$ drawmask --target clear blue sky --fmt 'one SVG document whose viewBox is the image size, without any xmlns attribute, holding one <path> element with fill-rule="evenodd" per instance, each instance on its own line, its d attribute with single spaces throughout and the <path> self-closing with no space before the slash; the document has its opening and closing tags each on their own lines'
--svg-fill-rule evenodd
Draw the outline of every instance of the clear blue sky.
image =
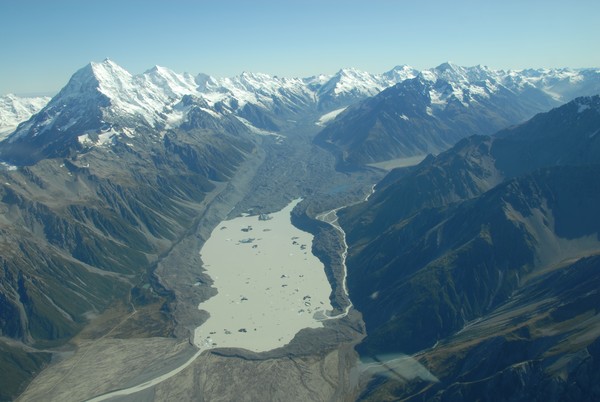
<svg viewBox="0 0 600 402">
<path fill-rule="evenodd" d="M 531 0 L 478 1 L 472 0 L 387 1 L 381 0 L 215 0 L 0 0 L 0 94 L 48 92 L 58 91 L 75 71 L 91 61 L 100 61 L 108 57 L 135 75 L 155 65 L 165 66 L 177 72 L 204 73 L 220 77 L 236 75 L 243 71 L 264 72 L 272 75 L 304 77 L 320 73 L 331 74 L 343 67 L 354 67 L 376 73 L 386 71 L 399 64 L 408 64 L 420 69 L 433 67 L 447 61 L 466 66 L 481 64 L 494 68 L 557 67 L 600 67 L 600 0 Z"/>
</svg>

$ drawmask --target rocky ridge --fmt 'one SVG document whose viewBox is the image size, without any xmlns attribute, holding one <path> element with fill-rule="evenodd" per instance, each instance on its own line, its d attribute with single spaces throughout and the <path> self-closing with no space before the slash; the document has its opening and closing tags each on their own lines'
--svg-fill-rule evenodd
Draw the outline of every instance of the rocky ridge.
<svg viewBox="0 0 600 402">
<path fill-rule="evenodd" d="M 483 398 L 498 387 L 509 391 L 497 395 L 498 399 L 527 400 L 540 392 L 551 400 L 567 399 L 576 387 L 581 395 L 595 395 L 593 383 L 582 379 L 596 363 L 597 313 L 593 305 L 596 292 L 585 289 L 595 286 L 600 227 L 595 205 L 600 194 L 592 183 L 598 172 L 599 150 L 595 133 L 600 127 L 599 96 L 580 98 L 522 124 L 489 136 L 471 136 L 437 157 L 430 157 L 412 169 L 393 171 L 383 180 L 367 203 L 345 210 L 341 218 L 351 249 L 348 259 L 350 296 L 364 317 L 368 336 L 358 350 L 365 356 L 410 353 L 430 370 L 436 381 L 390 376 L 384 381 L 373 381 L 361 398 L 365 400 L 428 400 L 438 398 Z M 552 391 L 542 392 L 547 385 Z"/>
<path fill-rule="evenodd" d="M 345 110 L 316 137 L 317 143 L 336 154 L 340 165 L 359 165 L 399 158 L 407 158 L 419 155 L 436 154 L 447 149 L 461 139 L 473 135 L 490 135 L 503 128 L 523 122 L 537 113 L 545 111 L 577 96 L 586 96 L 600 92 L 599 82 L 600 74 L 596 69 L 577 72 L 567 70 L 509 71 L 494 71 L 482 66 L 465 68 L 449 63 L 445 63 L 435 68 L 422 71 L 414 78 L 404 80 L 373 97 L 357 103 Z"/>
</svg>

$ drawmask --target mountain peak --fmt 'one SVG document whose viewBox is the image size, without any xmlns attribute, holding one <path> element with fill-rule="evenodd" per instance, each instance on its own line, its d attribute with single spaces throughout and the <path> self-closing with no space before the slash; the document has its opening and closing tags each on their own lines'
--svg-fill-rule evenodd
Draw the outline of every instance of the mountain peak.
<svg viewBox="0 0 600 402">
<path fill-rule="evenodd" d="M 68 98 L 85 94 L 96 94 L 100 93 L 106 96 L 110 97 L 116 88 L 123 88 L 132 78 L 131 74 L 121 67 L 109 59 L 106 59 L 102 62 L 91 62 L 73 74 L 66 86 L 60 92 L 57 96 L 59 98 Z"/>
<path fill-rule="evenodd" d="M 153 73 L 156 74 L 161 74 L 169 73 L 173 72 L 169 69 L 165 67 L 158 65 L 154 65 L 154 66 L 146 71 L 145 74 Z"/>
<path fill-rule="evenodd" d="M 338 71 L 335 75 L 337 76 L 346 77 L 354 77 L 359 76 L 365 74 L 369 74 L 365 72 L 357 69 L 353 67 L 346 67 L 348 68 L 343 68 Z"/>
<path fill-rule="evenodd" d="M 197 87 L 196 79 L 190 74 L 179 74 L 165 67 L 156 65 L 142 74 L 132 78 L 138 91 L 144 91 L 147 93 L 152 93 L 154 99 L 160 99 L 164 94 L 171 98 L 179 98 L 185 95 L 196 93 Z"/>
<path fill-rule="evenodd" d="M 455 81 L 459 82 L 464 81 L 468 81 L 467 73 L 467 69 L 463 67 L 457 65 L 450 62 L 446 62 L 441 64 L 433 69 L 439 78 L 442 78 L 448 81 Z"/>
<path fill-rule="evenodd" d="M 261 83 L 262 82 L 268 82 L 274 80 L 275 78 L 266 73 L 252 72 L 244 71 L 239 76 L 240 80 L 247 82 L 250 82 L 256 85 Z"/>
<path fill-rule="evenodd" d="M 416 71 L 415 70 L 412 66 L 405 64 L 401 64 L 403 65 L 398 65 L 394 66 L 391 70 L 387 71 L 389 72 L 387 73 L 396 71 L 399 72 L 403 71 L 410 72 Z"/>
<path fill-rule="evenodd" d="M 369 82 L 373 83 L 378 81 L 377 76 L 370 73 L 353 67 L 340 69 L 330 80 L 338 83 L 345 82 L 352 82 L 356 83 L 361 82 Z"/>
<path fill-rule="evenodd" d="M 460 69 L 461 69 L 461 67 L 455 64 L 450 61 L 447 61 L 434 68 L 437 70 L 442 71 L 448 71 L 448 70 L 452 71 L 456 71 Z"/>
<path fill-rule="evenodd" d="M 390 81 L 394 84 L 410 79 L 415 78 L 419 72 L 415 69 L 408 65 L 404 64 L 402 65 L 398 65 L 383 74 L 383 77 Z"/>
<path fill-rule="evenodd" d="M 114 62 L 106 58 L 102 63 L 92 62 L 90 63 L 93 74 L 97 78 L 99 82 L 120 81 L 121 82 L 130 80 L 132 76 L 129 72 Z"/>
</svg>

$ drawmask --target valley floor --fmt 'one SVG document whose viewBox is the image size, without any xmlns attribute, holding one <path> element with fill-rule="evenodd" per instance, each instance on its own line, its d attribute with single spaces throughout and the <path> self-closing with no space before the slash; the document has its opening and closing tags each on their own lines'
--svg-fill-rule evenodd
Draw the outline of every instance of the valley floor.
<svg viewBox="0 0 600 402">
<path fill-rule="evenodd" d="M 298 207 L 300 220 L 312 227 L 316 234 L 315 246 L 322 258 L 325 254 L 331 262 L 325 267 L 332 286 L 331 303 L 342 310 L 347 301 L 343 300 L 341 262 L 341 240 L 337 231 L 329 225 L 311 223 L 308 217 L 362 199 L 382 174 L 380 170 L 340 173 L 335 171 L 332 156 L 311 144 L 311 136 L 317 128 L 307 124 L 287 133 L 284 142 L 266 136 L 259 151 L 249 157 L 232 180 L 226 186 L 219 186 L 206 199 L 206 208 L 196 229 L 178 243 L 158 264 L 155 272 L 163 286 L 173 292 L 176 299 L 171 314 L 176 324 L 174 331 L 175 338 L 151 337 L 138 338 L 105 326 L 102 331 L 87 331 L 98 335 L 83 336 L 73 343 L 75 353 L 52 364 L 37 377 L 19 399 L 23 401 L 43 401 L 120 400 L 262 400 L 332 400 L 353 399 L 356 383 L 350 375 L 358 360 L 352 346 L 364 336 L 360 315 L 353 311 L 337 320 L 326 320 L 321 328 L 303 329 L 286 345 L 261 353 L 243 349 L 215 348 L 200 354 L 193 344 L 194 330 L 207 320 L 208 315 L 197 308 L 200 303 L 215 294 L 211 279 L 202 268 L 199 252 L 213 230 L 221 221 L 238 216 L 242 213 L 270 213 L 280 210 L 294 198 L 305 197 Z M 121 317 L 125 325 L 134 320 L 137 312 L 122 309 Z M 158 378 L 162 380 L 145 387 L 140 385 Z M 123 389 L 136 390 L 131 392 L 111 393 Z M 234 383 L 226 378 L 236 378 Z"/>
</svg>

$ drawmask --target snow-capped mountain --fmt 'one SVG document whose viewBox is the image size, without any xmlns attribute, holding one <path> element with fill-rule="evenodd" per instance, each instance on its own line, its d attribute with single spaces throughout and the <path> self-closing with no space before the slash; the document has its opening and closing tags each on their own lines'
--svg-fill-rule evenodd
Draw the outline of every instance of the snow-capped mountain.
<svg viewBox="0 0 600 402">
<path fill-rule="evenodd" d="M 410 66 L 406 65 L 398 65 L 391 70 L 387 72 L 383 73 L 383 77 L 390 82 L 397 83 L 401 82 L 407 79 L 412 79 L 418 75 L 419 71 Z"/>
<path fill-rule="evenodd" d="M 489 135 L 504 127 L 522 122 L 536 114 L 560 105 L 563 100 L 575 95 L 583 95 L 600 88 L 596 83 L 600 80 L 600 72 L 596 70 L 574 71 L 566 70 L 508 71 L 495 71 L 482 66 L 462 67 L 447 62 L 437 67 L 422 71 L 414 78 L 403 81 L 370 98 L 351 106 L 328 123 L 325 128 L 316 138 L 317 142 L 336 153 L 341 162 L 355 164 L 378 162 L 398 158 L 405 158 L 443 151 L 464 137 L 477 134 Z"/>
<path fill-rule="evenodd" d="M 404 80 L 417 74 L 416 70 L 406 66 L 406 69 L 401 67 L 380 75 L 371 74 L 353 68 L 341 69 L 334 75 L 327 80 L 317 91 L 317 97 L 321 110 L 338 108 L 340 106 L 340 101 L 344 102 L 352 103 L 362 98 L 374 96 L 384 89 Z"/>
<path fill-rule="evenodd" d="M 13 162 L 32 163 L 40 158 L 64 155 L 74 148 L 113 144 L 116 138 L 124 139 L 136 137 L 141 131 L 161 138 L 165 129 L 183 127 L 188 129 L 200 128 L 224 131 L 231 134 L 239 131 L 245 126 L 230 113 L 218 112 L 210 100 L 197 91 L 197 85 L 194 77 L 188 74 L 178 74 L 161 67 L 155 67 L 139 75 L 133 75 L 109 59 L 99 63 L 92 62 L 76 72 L 62 90 L 38 113 L 29 120 L 19 125 L 15 132 L 6 138 L 2 155 Z"/>
<path fill-rule="evenodd" d="M 383 76 L 378 76 L 352 68 L 340 69 L 334 76 L 333 76 L 319 89 L 318 93 L 320 97 L 327 96 L 346 96 L 355 93 L 363 93 L 369 96 L 375 95 L 390 84 Z"/>
<path fill-rule="evenodd" d="M 133 137 L 141 129 L 152 130 L 159 135 L 167 129 L 207 128 L 237 132 L 245 127 L 251 132 L 278 131 L 288 119 L 326 113 L 375 94 L 400 79 L 417 73 L 405 65 L 383 75 L 375 75 L 353 69 L 344 69 L 333 75 L 307 78 L 282 78 L 265 74 L 245 72 L 236 77 L 219 79 L 201 74 L 195 77 L 189 74 L 178 74 L 166 68 L 157 66 L 141 74 L 133 75 L 111 60 L 107 59 L 100 63 L 92 62 L 75 73 L 64 88 L 34 117 L 20 125 L 6 140 L 14 149 L 39 150 L 51 144 L 55 151 L 76 139 L 82 145 L 89 146 L 111 144 L 115 136 Z"/>
<path fill-rule="evenodd" d="M 8 94 L 0 97 L 0 140 L 15 130 L 18 124 L 28 119 L 40 110 L 50 101 L 50 97 L 22 97 L 12 94 Z"/>
<path fill-rule="evenodd" d="M 258 73 L 243 72 L 240 76 L 228 78 L 221 78 L 207 77 L 201 80 L 198 91 L 214 105 L 218 103 L 226 105 L 233 111 L 241 109 L 248 104 L 252 104 L 268 110 L 272 110 L 277 107 L 285 107 L 296 108 L 300 105 L 313 103 L 314 99 L 314 94 L 304 83 L 301 79 L 273 77 L 266 74 Z"/>
<path fill-rule="evenodd" d="M 439 109 L 445 108 L 448 104 L 448 102 L 457 101 L 467 108 L 471 103 L 481 101 L 488 98 L 493 94 L 501 90 L 501 85 L 497 79 L 497 74 L 484 67 L 479 66 L 467 68 L 458 66 L 450 63 L 445 63 L 437 67 L 420 72 L 418 78 L 427 85 L 432 108 Z M 433 110 L 429 109 L 427 113 L 431 114 Z"/>
<path fill-rule="evenodd" d="M 600 70 L 548 70 L 496 71 L 483 66 L 463 67 L 448 63 L 420 72 L 406 65 L 396 67 L 382 74 L 373 74 L 350 68 L 340 70 L 332 75 L 321 75 L 305 78 L 285 78 L 258 73 L 246 72 L 232 78 L 217 78 L 204 75 L 178 74 L 166 68 L 157 66 L 141 74 L 133 75 L 109 59 L 99 63 L 93 62 L 76 72 L 65 87 L 36 115 L 19 125 L 5 141 L 20 149 L 19 143 L 28 143 L 26 149 L 45 147 L 50 143 L 57 149 L 74 139 L 85 146 L 110 144 L 115 136 L 133 137 L 140 129 L 149 130 L 158 135 L 169 129 L 209 128 L 213 130 L 246 130 L 257 133 L 280 131 L 291 121 L 313 119 L 321 124 L 330 124 L 336 120 L 332 117 L 342 109 L 376 95 L 387 88 L 416 79 L 426 85 L 426 113 L 434 117 L 439 113 L 490 103 L 490 99 L 499 94 L 506 99 L 513 95 L 522 99 L 528 111 L 523 117 L 530 117 L 529 112 L 546 110 L 573 97 L 600 91 Z M 393 112 L 406 121 L 409 112 L 399 109 Z M 507 104 L 507 108 L 521 107 Z"/>
<path fill-rule="evenodd" d="M 545 68 L 517 70 L 493 70 L 481 65 L 470 67 L 463 67 L 452 63 L 446 62 L 434 68 L 423 70 L 419 75 L 425 79 L 434 82 L 440 79 L 445 81 L 458 83 L 462 86 L 467 86 L 486 82 L 488 86 L 499 84 L 516 93 L 521 93 L 533 89 L 542 91 L 557 101 L 564 103 L 580 96 L 588 96 L 600 93 L 600 69 L 578 69 L 561 68 L 549 69 Z"/>
<path fill-rule="evenodd" d="M 98 123 L 116 124 L 120 123 L 131 126 L 144 125 L 155 127 L 166 125 L 172 107 L 186 95 L 195 93 L 195 81 L 191 75 L 180 75 L 161 67 L 155 67 L 140 75 L 134 76 L 112 61 L 108 59 L 101 63 L 91 63 L 74 74 L 68 83 L 42 112 L 53 120 L 34 121 L 32 127 L 43 130 L 54 129 L 64 131 L 76 125 L 81 126 L 83 122 L 94 116 L 94 121 L 84 124 L 79 130 L 96 129 Z M 15 134 L 19 136 L 32 128 L 23 125 Z"/>
<path fill-rule="evenodd" d="M 462 67 L 452 63 L 446 62 L 434 68 L 421 71 L 418 75 L 424 80 L 432 82 L 443 81 L 452 84 L 451 93 L 460 101 L 466 105 L 477 96 L 487 98 L 492 93 L 498 91 L 501 86 L 517 94 L 535 91 L 540 91 L 554 100 L 563 103 L 580 96 L 588 96 L 600 93 L 600 70 L 596 69 L 573 70 L 564 68 L 560 69 L 492 70 L 485 66 Z M 449 93 L 445 94 L 432 93 L 432 99 L 442 101 Z"/>
<path fill-rule="evenodd" d="M 374 96 L 382 90 L 394 84 L 415 76 L 419 72 L 408 66 L 399 66 L 390 71 L 383 74 L 373 74 L 352 68 L 342 69 L 332 75 L 321 75 L 305 78 L 284 78 L 265 74 L 245 72 L 236 77 L 220 79 L 201 75 L 196 79 L 199 85 L 198 90 L 214 104 L 219 102 L 228 106 L 233 110 L 241 110 L 245 105 L 249 104 L 280 113 L 290 112 L 297 113 L 308 108 L 313 108 L 317 107 L 319 111 L 329 111 L 370 96 Z"/>
<path fill-rule="evenodd" d="M 376 94 L 385 88 L 406 77 L 415 75 L 416 71 L 405 66 L 382 75 L 374 75 L 354 69 L 344 69 L 332 76 L 321 76 L 302 79 L 273 77 L 266 74 L 245 72 L 236 77 L 219 79 L 201 74 L 196 77 L 186 73 L 178 74 L 166 68 L 157 66 L 139 75 L 133 75 L 112 61 L 108 59 L 100 63 L 93 62 L 76 72 L 69 82 L 49 104 L 43 112 L 44 117 L 19 128 L 14 137 L 18 138 L 33 129 L 37 135 L 44 130 L 55 129 L 63 131 L 75 126 L 95 115 L 98 121 L 91 124 L 94 129 L 96 123 L 142 125 L 156 128 L 177 127 L 184 122 L 185 116 L 181 114 L 185 108 L 178 104 L 187 94 L 196 97 L 204 109 L 216 117 L 233 113 L 242 113 L 247 105 L 277 114 L 299 113 L 318 106 L 324 99 L 344 105 Z M 78 108 L 77 115 L 72 114 Z"/>
</svg>

